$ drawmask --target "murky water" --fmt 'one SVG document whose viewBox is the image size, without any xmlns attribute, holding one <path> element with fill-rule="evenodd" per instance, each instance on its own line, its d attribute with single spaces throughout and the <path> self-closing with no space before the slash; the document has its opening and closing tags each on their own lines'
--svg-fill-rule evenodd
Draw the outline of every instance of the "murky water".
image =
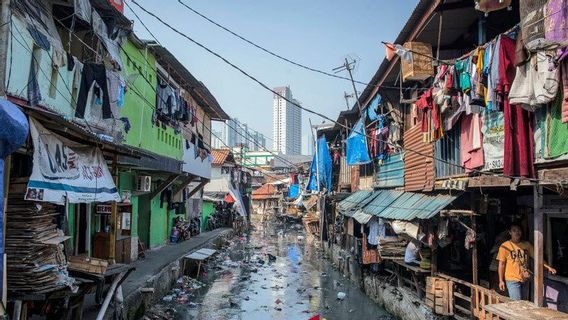
<svg viewBox="0 0 568 320">
<path fill-rule="evenodd" d="M 259 225 L 245 237 L 241 237 L 219 255 L 216 262 L 211 262 L 200 279 L 208 284 L 205 287 L 191 292 L 188 301 L 180 303 L 175 300 L 167 304 L 167 312 L 177 319 L 232 319 L 307 319 L 318 314 L 327 319 L 389 319 L 388 314 L 371 300 L 356 286 L 332 268 L 331 263 L 323 258 L 314 246 L 306 243 L 302 225 L 287 225 L 270 223 L 269 225 Z M 338 299 L 339 291 L 345 294 L 344 299 Z"/>
</svg>

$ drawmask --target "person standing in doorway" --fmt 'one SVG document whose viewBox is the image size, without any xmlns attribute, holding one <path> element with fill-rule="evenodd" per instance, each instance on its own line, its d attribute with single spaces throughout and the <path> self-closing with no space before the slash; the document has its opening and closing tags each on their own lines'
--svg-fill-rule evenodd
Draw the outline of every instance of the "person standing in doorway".
<svg viewBox="0 0 568 320">
<path fill-rule="evenodd" d="M 499 286 L 500 290 L 504 291 L 506 286 L 510 298 L 514 300 L 527 300 L 529 287 L 528 282 L 531 278 L 531 274 L 529 266 L 529 257 L 533 259 L 533 246 L 528 242 L 522 240 L 522 232 L 520 226 L 514 224 L 510 227 L 509 232 L 511 239 L 502 243 L 498 252 L 497 259 L 499 262 L 498 272 L 499 276 Z M 544 263 L 544 267 L 552 274 L 556 274 L 556 270 Z"/>
</svg>

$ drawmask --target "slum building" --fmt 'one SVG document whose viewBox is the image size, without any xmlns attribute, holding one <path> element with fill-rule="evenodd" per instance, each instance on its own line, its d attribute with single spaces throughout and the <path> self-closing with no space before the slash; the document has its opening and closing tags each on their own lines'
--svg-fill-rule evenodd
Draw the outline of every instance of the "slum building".
<svg viewBox="0 0 568 320">
<path fill-rule="evenodd" d="M 332 155 L 339 154 L 339 161 L 333 161 L 333 191 L 323 194 L 324 202 L 320 207 L 323 245 L 340 269 L 354 281 L 360 282 L 366 292 L 392 312 L 407 320 L 435 315 L 450 315 L 456 318 L 512 318 L 532 312 L 560 316 L 552 311 L 568 312 L 567 287 L 566 224 L 568 220 L 565 191 L 567 126 L 562 116 L 565 90 L 563 51 L 568 35 L 563 23 L 568 9 L 562 1 L 504 1 L 491 7 L 490 1 L 420 1 L 394 42 L 385 41 L 387 56 L 351 110 L 341 112 L 332 128 L 318 131 L 318 137 L 326 139 Z M 519 224 L 523 235 L 534 247 L 534 259 L 530 267 L 530 304 L 511 303 L 506 291 L 499 290 L 496 256 L 500 245 L 509 239 L 508 229 L 511 224 Z M 420 243 L 422 258 L 418 266 L 404 262 L 407 242 Z M 556 269 L 555 275 L 543 267 L 543 262 Z"/>
<path fill-rule="evenodd" d="M 194 77 L 170 51 L 153 41 L 140 40 L 132 31 L 132 22 L 123 15 L 124 2 L 103 0 L 51 1 L 12 0 L 8 7 L 5 50 L 6 99 L 2 98 L 6 133 L 15 137 L 3 157 L 4 205 L 3 306 L 22 315 L 49 314 L 62 316 L 81 315 L 85 294 L 96 293 L 96 301 L 102 303 L 104 283 L 121 283 L 133 269 L 132 263 L 147 250 L 168 245 L 174 218 L 202 218 L 202 188 L 211 180 L 211 122 L 229 120 L 228 116 L 205 85 Z"/>
</svg>

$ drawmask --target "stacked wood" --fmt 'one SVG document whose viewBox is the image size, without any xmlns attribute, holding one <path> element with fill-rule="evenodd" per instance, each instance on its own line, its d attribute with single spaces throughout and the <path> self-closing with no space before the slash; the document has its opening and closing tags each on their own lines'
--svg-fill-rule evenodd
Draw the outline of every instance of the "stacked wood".
<svg viewBox="0 0 568 320">
<path fill-rule="evenodd" d="M 61 214 L 57 206 L 49 203 L 26 201 L 23 193 L 10 192 L 8 199 L 6 213 L 6 235 L 7 275 L 8 289 L 15 292 L 28 293 L 41 293 L 48 292 L 62 288 L 73 283 L 73 279 L 67 277 L 66 260 L 61 243 L 68 238 L 64 236 L 62 231 L 57 229 L 55 221 L 57 216 Z"/>
<path fill-rule="evenodd" d="M 379 240 L 379 251 L 381 258 L 386 259 L 402 259 L 404 256 L 406 248 L 408 241 L 401 237 L 389 237 L 383 238 L 382 236 Z"/>
<path fill-rule="evenodd" d="M 69 269 L 91 273 L 100 274 L 104 274 L 108 267 L 108 261 L 103 259 L 91 258 L 83 256 L 69 256 Z"/>
<path fill-rule="evenodd" d="M 454 303 L 453 298 L 453 282 L 439 277 L 427 277 L 426 286 L 426 305 L 432 309 L 436 314 L 443 315 L 453 315 L 453 307 Z"/>
</svg>

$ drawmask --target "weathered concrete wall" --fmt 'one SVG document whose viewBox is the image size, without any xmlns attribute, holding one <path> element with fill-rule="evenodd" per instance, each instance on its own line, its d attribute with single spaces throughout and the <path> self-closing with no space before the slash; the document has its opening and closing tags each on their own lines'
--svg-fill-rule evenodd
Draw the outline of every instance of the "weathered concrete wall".
<svg viewBox="0 0 568 320">
<path fill-rule="evenodd" d="M 147 308 L 167 294 L 172 288 L 176 282 L 183 274 L 183 259 L 181 258 L 172 262 L 167 265 L 159 272 L 148 279 L 143 287 L 155 289 L 149 293 L 143 293 L 137 290 L 125 297 L 124 305 L 124 309 L 129 319 L 140 319 Z M 234 231 L 222 233 L 216 238 L 196 248 L 191 252 L 204 248 L 219 249 L 226 241 L 234 236 Z M 107 318 L 111 319 L 112 312 L 107 312 Z"/>
</svg>

